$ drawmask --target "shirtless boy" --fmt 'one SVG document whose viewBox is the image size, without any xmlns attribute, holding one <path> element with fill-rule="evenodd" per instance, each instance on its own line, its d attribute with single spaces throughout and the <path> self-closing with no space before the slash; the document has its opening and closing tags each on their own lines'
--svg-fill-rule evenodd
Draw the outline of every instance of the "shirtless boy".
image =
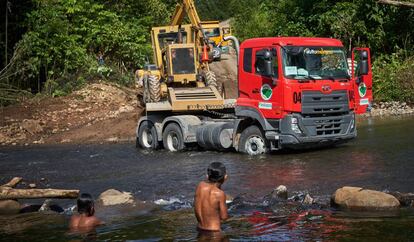
<svg viewBox="0 0 414 242">
<path fill-rule="evenodd" d="M 70 223 L 70 227 L 71 231 L 75 232 L 88 232 L 95 228 L 97 226 L 103 224 L 98 218 L 94 216 L 95 211 L 94 208 L 94 203 L 93 199 L 91 195 L 86 193 L 84 193 L 78 198 L 77 203 L 78 215 L 73 215 L 71 218 Z"/>
<path fill-rule="evenodd" d="M 222 184 L 227 180 L 226 168 L 222 163 L 218 162 L 214 162 L 209 165 L 207 172 L 207 181 L 200 182 L 196 190 L 195 197 L 195 208 L 194 208 L 197 220 L 198 220 L 198 227 L 197 227 L 200 232 L 217 232 L 221 231 L 221 221 L 228 219 L 228 216 L 226 202 L 226 197 L 225 193 L 221 189 Z"/>
</svg>

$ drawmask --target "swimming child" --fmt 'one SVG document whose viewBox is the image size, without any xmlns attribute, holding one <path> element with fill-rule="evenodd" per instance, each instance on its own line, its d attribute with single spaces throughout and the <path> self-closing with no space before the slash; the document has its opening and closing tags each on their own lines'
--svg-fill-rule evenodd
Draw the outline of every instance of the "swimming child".
<svg viewBox="0 0 414 242">
<path fill-rule="evenodd" d="M 70 229 L 73 231 L 87 232 L 90 231 L 95 228 L 95 227 L 104 224 L 95 216 L 94 215 L 95 211 L 94 207 L 94 203 L 93 199 L 91 195 L 86 193 L 82 193 L 80 197 L 78 198 L 77 203 L 78 215 L 74 215 L 71 217 L 70 224 Z"/>
<path fill-rule="evenodd" d="M 227 220 L 228 216 L 226 202 L 226 196 L 224 192 L 221 188 L 222 184 L 227 180 L 226 167 L 220 162 L 212 162 L 207 169 L 207 181 L 200 182 L 196 189 L 195 198 L 195 208 L 194 208 L 198 224 L 197 228 L 200 233 L 212 233 L 221 231 L 221 221 Z"/>
</svg>

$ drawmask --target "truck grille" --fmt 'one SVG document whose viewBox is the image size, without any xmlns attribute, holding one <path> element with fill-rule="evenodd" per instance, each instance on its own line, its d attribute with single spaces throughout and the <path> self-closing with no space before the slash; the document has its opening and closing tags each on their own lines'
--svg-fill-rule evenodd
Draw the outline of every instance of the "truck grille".
<svg viewBox="0 0 414 242">
<path fill-rule="evenodd" d="M 329 119 L 325 120 L 315 120 L 314 122 L 316 126 L 316 135 L 318 136 L 323 135 L 327 135 L 340 134 L 341 130 L 341 127 L 342 119 Z"/>
<path fill-rule="evenodd" d="M 334 91 L 329 94 L 324 94 L 318 91 L 303 91 L 302 96 L 302 114 L 305 116 L 313 116 L 311 117 L 320 116 L 331 116 L 340 115 L 349 112 L 349 107 L 347 91 L 345 90 L 338 91 Z"/>
<path fill-rule="evenodd" d="M 320 137 L 338 135 L 346 133 L 352 118 L 349 114 L 349 104 L 347 90 L 341 90 L 339 91 L 334 91 L 329 94 L 324 94 L 318 91 L 304 91 L 302 94 L 302 121 L 307 134 L 307 135 Z"/>
</svg>

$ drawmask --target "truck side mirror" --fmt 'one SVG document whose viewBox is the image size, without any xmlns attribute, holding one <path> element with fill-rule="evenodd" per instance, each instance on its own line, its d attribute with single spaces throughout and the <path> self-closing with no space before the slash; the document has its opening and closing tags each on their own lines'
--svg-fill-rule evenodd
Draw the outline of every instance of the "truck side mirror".
<svg viewBox="0 0 414 242">
<path fill-rule="evenodd" d="M 360 76 L 369 74 L 368 73 L 368 68 L 369 70 L 368 64 L 368 60 L 360 60 L 360 61 L 358 65 L 359 65 L 359 70 L 358 75 Z"/>
<path fill-rule="evenodd" d="M 359 69 L 358 74 L 360 76 L 368 74 L 369 69 L 368 64 L 368 55 L 367 51 L 363 50 L 365 51 L 361 51 L 360 54 L 359 58 L 360 60 L 358 64 Z"/>
<path fill-rule="evenodd" d="M 264 65 L 265 71 L 264 75 L 267 76 L 272 76 L 273 74 L 272 57 L 272 53 L 270 51 L 266 51 L 264 54 Z"/>
</svg>

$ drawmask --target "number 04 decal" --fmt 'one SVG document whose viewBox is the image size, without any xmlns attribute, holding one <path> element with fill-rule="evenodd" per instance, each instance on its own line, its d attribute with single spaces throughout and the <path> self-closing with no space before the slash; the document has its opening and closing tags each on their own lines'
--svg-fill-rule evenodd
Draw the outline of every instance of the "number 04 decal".
<svg viewBox="0 0 414 242">
<path fill-rule="evenodd" d="M 300 103 L 301 103 L 301 93 L 299 92 L 294 92 L 293 95 L 293 101 L 295 104 Z"/>
</svg>

